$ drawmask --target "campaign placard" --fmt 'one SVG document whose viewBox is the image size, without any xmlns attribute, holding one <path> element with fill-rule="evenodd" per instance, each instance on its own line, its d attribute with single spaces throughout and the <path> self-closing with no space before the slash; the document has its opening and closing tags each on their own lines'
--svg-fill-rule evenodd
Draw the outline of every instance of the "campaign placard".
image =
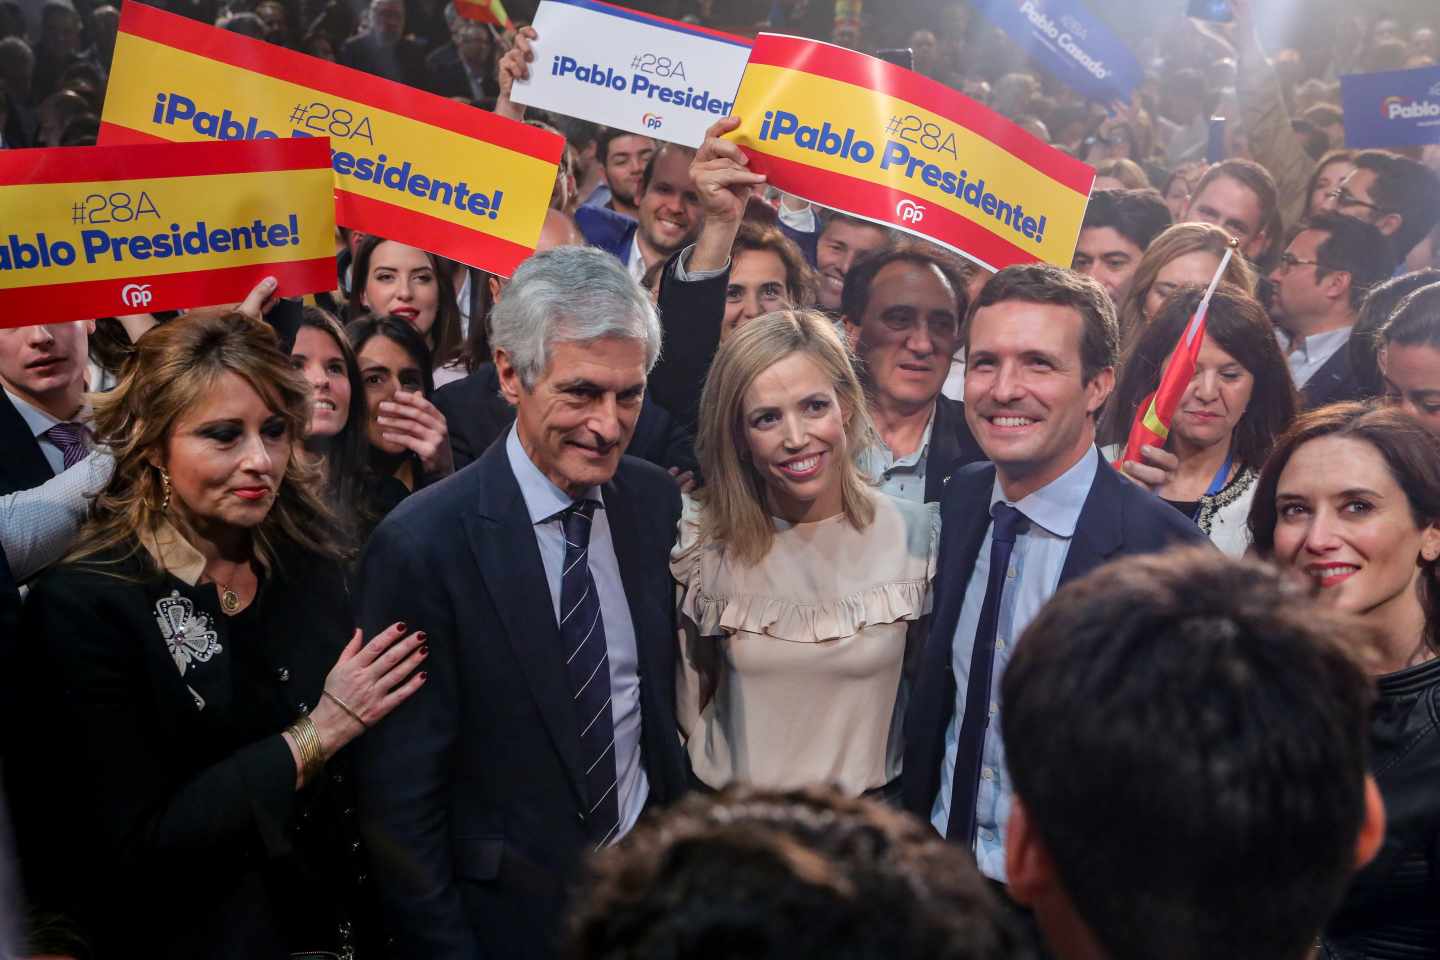
<svg viewBox="0 0 1440 960">
<path fill-rule="evenodd" d="M 1386 148 L 1440 143 L 1440 65 L 1409 70 L 1347 75 L 1340 77 L 1346 146 L 1352 148 Z"/>
<path fill-rule="evenodd" d="M 264 276 L 277 277 L 280 295 L 296 295 L 334 288 L 334 211 L 328 142 L 317 139 L 173 145 L 15 150 L 0 151 L 0 245 L 0 327 L 168 310 L 241 301 Z"/>
<path fill-rule="evenodd" d="M 1069 267 L 1094 178 L 1094 169 L 1032 137 L 1008 120 L 929 78 L 874 58 L 822 42 L 762 33 L 756 40 L 734 107 L 743 124 L 730 135 L 748 153 L 751 170 L 766 174 L 771 185 L 812 201 L 935 241 L 991 269 L 1038 261 Z"/>
<path fill-rule="evenodd" d="M 403 85 L 184 18 L 132 1 L 124 5 L 101 126 L 100 144 L 330 138 L 336 218 L 343 225 L 417 246 L 505 276 L 534 250 L 553 188 L 563 137 Z"/>
<path fill-rule="evenodd" d="M 731 35 L 669 20 L 594 0 L 541 0 L 534 23 L 537 34 L 529 79 L 515 83 L 510 97 L 516 102 L 697 148 L 710 124 L 730 113 L 749 52 L 749 42 Z"/>
<path fill-rule="evenodd" d="M 974 7 L 1002 30 L 1034 61 L 1058 80 L 1086 97 L 1107 103 L 1116 99 L 1128 101 L 1143 79 L 1143 71 L 1138 60 L 1125 43 L 1080 0 L 975 0 Z"/>
</svg>

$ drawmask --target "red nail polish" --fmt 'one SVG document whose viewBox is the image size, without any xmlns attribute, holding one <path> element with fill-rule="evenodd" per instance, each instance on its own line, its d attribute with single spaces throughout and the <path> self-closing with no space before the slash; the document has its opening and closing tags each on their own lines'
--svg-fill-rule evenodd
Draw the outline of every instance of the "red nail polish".
<svg viewBox="0 0 1440 960">
<path fill-rule="evenodd" d="M 400 622 L 395 625 L 395 627 L 398 631 L 403 632 L 406 630 L 406 623 Z"/>
<path fill-rule="evenodd" d="M 417 634 L 417 639 L 420 643 L 424 644 L 427 639 L 427 634 L 422 631 Z"/>
<path fill-rule="evenodd" d="M 420 655 L 423 657 L 428 655 L 428 645 L 423 645 L 419 651 Z"/>
<path fill-rule="evenodd" d="M 428 679 L 428 673 L 422 671 L 419 675 L 422 681 Z"/>
</svg>

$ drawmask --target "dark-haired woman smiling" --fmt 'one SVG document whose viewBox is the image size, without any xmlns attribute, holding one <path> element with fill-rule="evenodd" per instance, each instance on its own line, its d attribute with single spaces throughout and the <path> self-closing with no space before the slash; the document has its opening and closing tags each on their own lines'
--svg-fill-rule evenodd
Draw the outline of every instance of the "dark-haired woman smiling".
<svg viewBox="0 0 1440 960">
<path fill-rule="evenodd" d="M 302 314 L 291 352 L 291 362 L 311 386 L 311 409 L 304 436 L 305 450 L 318 459 L 322 471 L 327 503 L 359 535 L 370 522 L 370 511 L 366 498 L 370 475 L 367 425 L 368 415 L 365 393 L 357 359 L 339 322 L 324 310 L 307 306 Z"/>
<path fill-rule="evenodd" d="M 1324 407 L 1301 416 L 1277 443 L 1261 474 L 1249 523 L 1259 553 L 1310 578 L 1320 602 L 1360 616 L 1379 631 L 1383 643 L 1372 655 L 1379 691 L 1371 729 L 1371 765 L 1384 802 L 1387 829 L 1380 853 L 1356 877 L 1347 896 L 1327 927 L 1321 955 L 1338 960 L 1433 959 L 1440 944 L 1440 707 L 1440 459 L 1440 438 L 1404 412 L 1352 403 Z"/>
</svg>

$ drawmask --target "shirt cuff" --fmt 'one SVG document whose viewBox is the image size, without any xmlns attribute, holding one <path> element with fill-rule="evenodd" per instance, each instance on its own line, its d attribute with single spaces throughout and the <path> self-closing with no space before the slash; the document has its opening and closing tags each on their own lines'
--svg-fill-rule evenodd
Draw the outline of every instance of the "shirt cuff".
<svg viewBox="0 0 1440 960">
<path fill-rule="evenodd" d="M 688 271 L 685 264 L 694 248 L 694 243 L 684 249 L 676 260 L 675 273 L 675 279 L 680 282 L 696 282 L 715 278 L 729 270 L 731 264 L 729 257 L 721 268 L 708 270 Z"/>
</svg>

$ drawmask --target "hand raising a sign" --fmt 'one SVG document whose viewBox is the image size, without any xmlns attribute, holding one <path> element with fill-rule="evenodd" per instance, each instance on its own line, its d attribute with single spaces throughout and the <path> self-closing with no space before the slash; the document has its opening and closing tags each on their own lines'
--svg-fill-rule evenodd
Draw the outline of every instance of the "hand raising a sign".
<svg viewBox="0 0 1440 960">
<path fill-rule="evenodd" d="M 690 172 L 705 212 L 705 220 L 686 269 L 693 271 L 717 270 L 725 267 L 748 202 L 758 187 L 766 182 L 766 176 L 747 170 L 749 160 L 737 144 L 722 136 L 740 126 L 740 118 L 728 117 L 713 124 L 707 131 L 705 139 L 692 161 Z"/>
</svg>

